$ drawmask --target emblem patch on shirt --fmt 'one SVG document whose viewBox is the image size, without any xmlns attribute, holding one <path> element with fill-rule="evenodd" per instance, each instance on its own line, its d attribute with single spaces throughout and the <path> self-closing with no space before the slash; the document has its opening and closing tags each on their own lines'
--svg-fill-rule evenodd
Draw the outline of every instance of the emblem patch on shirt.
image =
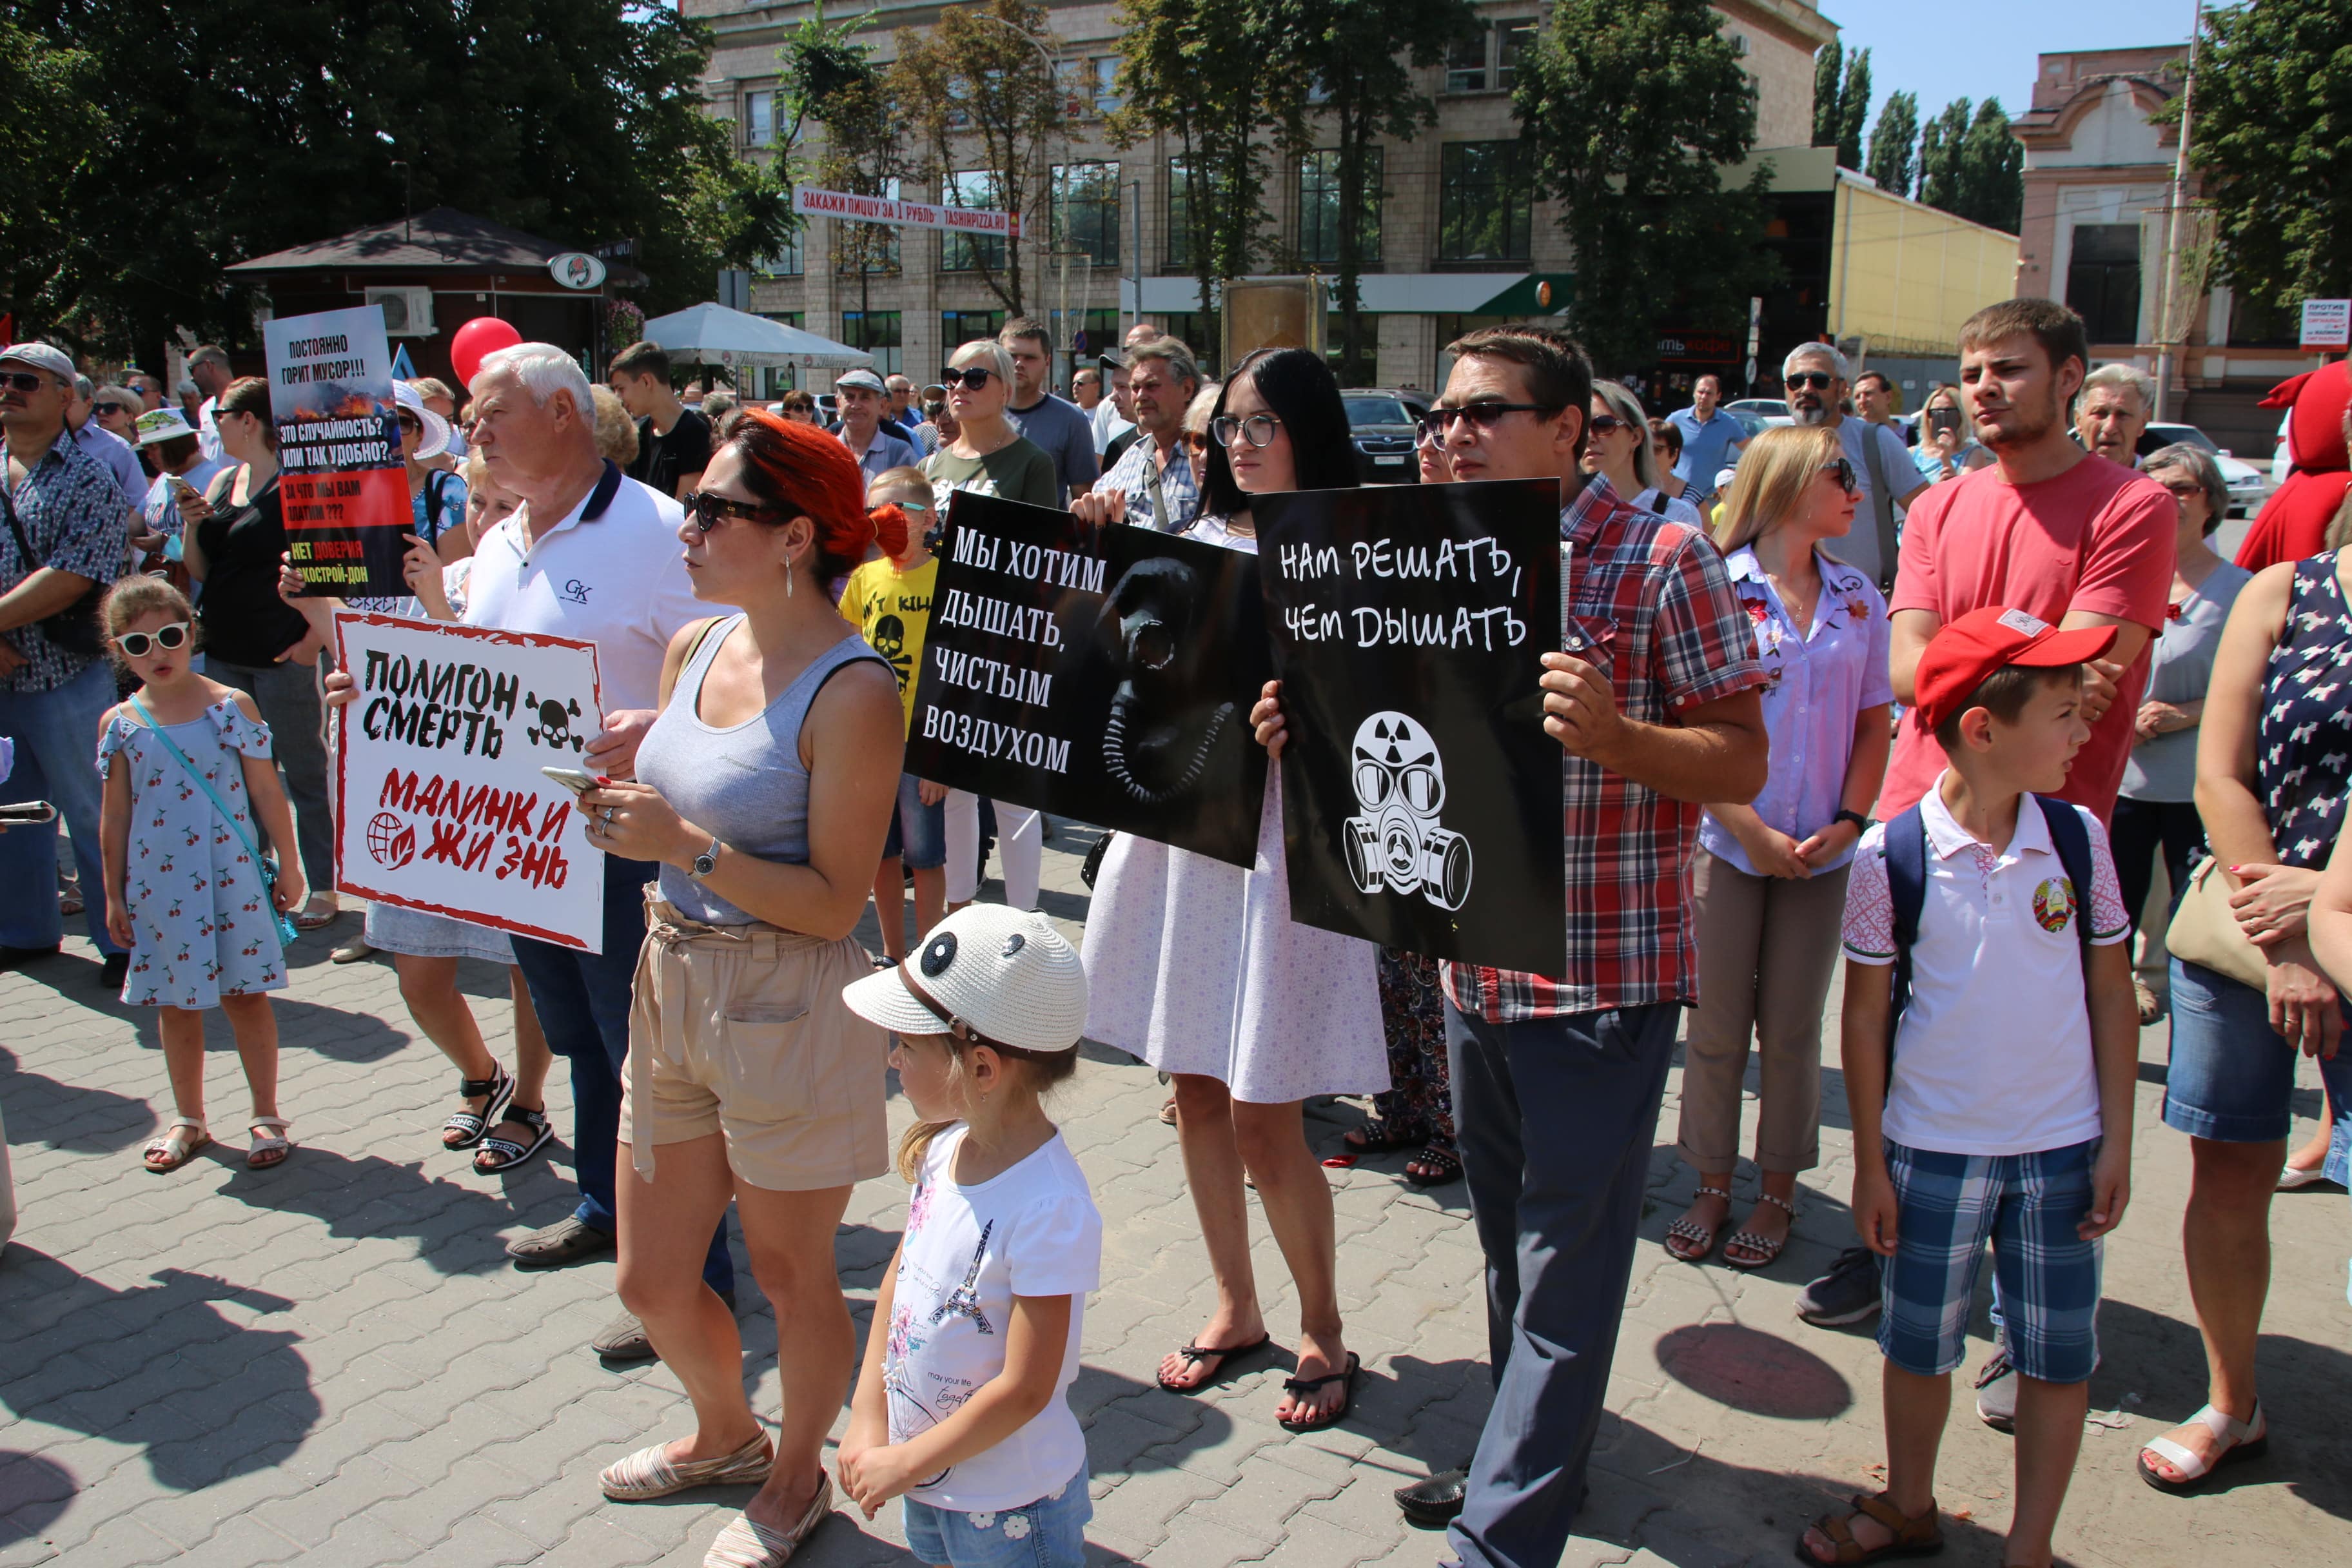
<svg viewBox="0 0 2352 1568">
<path fill-rule="evenodd" d="M 2032 902 L 2034 918 L 2043 929 L 2054 933 L 2065 931 L 2074 916 L 2076 900 L 2072 883 L 2063 878 L 2050 878 L 2041 882 L 2034 890 Z"/>
<path fill-rule="evenodd" d="M 583 605 L 588 603 L 589 586 L 577 578 L 567 580 L 561 591 L 561 596 L 571 602 Z"/>
</svg>

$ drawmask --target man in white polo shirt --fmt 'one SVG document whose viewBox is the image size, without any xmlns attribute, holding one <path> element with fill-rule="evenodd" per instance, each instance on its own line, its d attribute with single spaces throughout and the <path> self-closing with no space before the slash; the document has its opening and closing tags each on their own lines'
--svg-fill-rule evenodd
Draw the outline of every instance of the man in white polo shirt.
<svg viewBox="0 0 2352 1568">
<path fill-rule="evenodd" d="M 631 777 L 636 748 L 656 716 L 660 674 L 668 644 L 680 629 L 708 614 L 692 595 L 677 535 L 685 514 L 677 501 L 626 476 L 598 454 L 590 382 L 573 359 L 551 344 L 523 342 L 486 356 L 469 388 L 477 416 L 470 439 L 497 484 L 522 497 L 525 504 L 483 536 L 475 552 L 465 623 L 594 641 L 606 714 L 583 765 L 604 776 Z M 603 954 L 591 954 L 517 935 L 514 949 L 551 1049 L 571 1060 L 575 1126 L 572 1142 L 582 1198 L 571 1217 L 509 1244 L 508 1252 L 522 1268 L 555 1268 L 613 1250 L 617 1225 L 615 1179 L 618 1121 L 635 968 L 644 935 L 644 889 L 656 867 L 606 856 Z M 624 1314 L 591 1342 L 613 1360 L 651 1355 L 635 1318 Z M 722 1224 L 705 1262 L 704 1279 L 731 1304 L 733 1279 Z"/>
</svg>

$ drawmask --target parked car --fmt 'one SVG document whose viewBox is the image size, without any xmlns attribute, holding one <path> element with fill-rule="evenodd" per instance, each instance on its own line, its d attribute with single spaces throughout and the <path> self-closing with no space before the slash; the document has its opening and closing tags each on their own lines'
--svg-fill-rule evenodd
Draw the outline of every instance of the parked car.
<svg viewBox="0 0 2352 1568">
<path fill-rule="evenodd" d="M 1419 417 L 1430 408 L 1432 401 L 1425 394 L 1391 389 L 1346 389 L 1342 394 L 1352 440 L 1360 455 L 1360 476 L 1364 483 L 1418 483 L 1419 475 L 1415 454 Z"/>
<path fill-rule="evenodd" d="M 2229 449 L 2221 448 L 2200 427 L 2188 424 L 2162 423 L 2148 426 L 2142 441 L 2143 455 L 2161 446 L 2182 442 L 2200 447 L 2211 455 L 2222 476 L 2231 501 L 2227 514 L 2231 517 L 2248 517 L 2259 511 L 2275 485 L 2264 470 L 2236 458 Z"/>
<path fill-rule="evenodd" d="M 1722 404 L 1724 410 L 1737 416 L 1753 431 L 1772 426 L 1793 423 L 1792 410 L 1785 399 L 1747 398 Z"/>
</svg>

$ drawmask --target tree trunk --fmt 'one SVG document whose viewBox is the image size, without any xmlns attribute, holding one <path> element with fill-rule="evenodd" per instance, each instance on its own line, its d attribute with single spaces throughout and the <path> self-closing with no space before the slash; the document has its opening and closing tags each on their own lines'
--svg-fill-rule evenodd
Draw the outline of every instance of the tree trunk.
<svg viewBox="0 0 2352 1568">
<path fill-rule="evenodd" d="M 1363 105 L 1350 97 L 1335 104 L 1339 138 L 1339 200 L 1338 234 L 1339 300 L 1342 315 L 1342 339 L 1339 378 L 1344 384 L 1361 384 L 1372 378 L 1361 363 L 1360 272 L 1361 268 L 1361 192 L 1366 149 L 1371 129 Z"/>
</svg>

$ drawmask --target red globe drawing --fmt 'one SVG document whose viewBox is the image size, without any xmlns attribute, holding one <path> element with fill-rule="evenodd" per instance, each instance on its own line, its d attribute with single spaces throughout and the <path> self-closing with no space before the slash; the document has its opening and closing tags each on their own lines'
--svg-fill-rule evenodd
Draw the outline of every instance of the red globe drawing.
<svg viewBox="0 0 2352 1568">
<path fill-rule="evenodd" d="M 378 863 L 393 869 L 402 868 L 413 859 L 415 852 L 415 831 L 394 814 L 384 812 L 373 816 L 367 828 L 368 849 Z"/>
</svg>

